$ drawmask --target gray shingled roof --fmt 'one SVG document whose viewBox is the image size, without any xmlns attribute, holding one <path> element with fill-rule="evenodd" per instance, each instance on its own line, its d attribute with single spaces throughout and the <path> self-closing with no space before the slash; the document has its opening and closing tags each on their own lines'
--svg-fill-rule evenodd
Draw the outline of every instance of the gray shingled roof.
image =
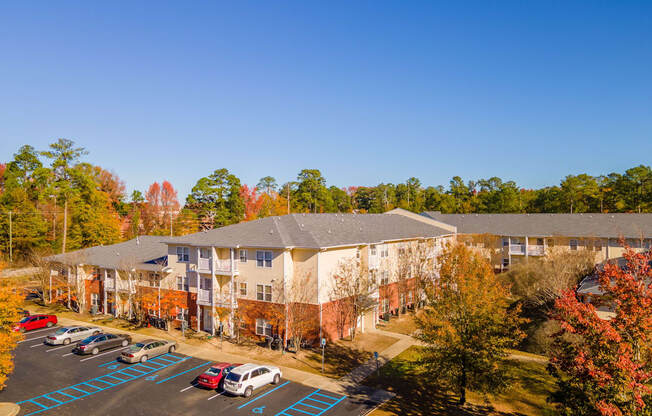
<svg viewBox="0 0 652 416">
<path fill-rule="evenodd" d="M 84 264 L 102 267 L 103 268 L 116 269 L 135 268 L 139 270 L 147 270 L 156 271 L 161 269 L 160 264 L 166 264 L 167 258 L 167 242 L 175 237 L 155 236 L 140 236 L 139 238 L 116 244 L 105 246 L 97 246 L 62 254 L 54 255 L 46 258 L 47 260 L 71 265 L 76 264 Z"/>
<path fill-rule="evenodd" d="M 452 234 L 451 232 L 427 223 L 396 214 L 291 214 L 283 216 L 268 217 L 253 221 L 236 224 L 180 237 L 169 243 L 197 246 L 285 248 L 291 247 L 316 249 L 330 247 L 374 243 L 385 241 L 426 237 L 433 237 Z"/>
<path fill-rule="evenodd" d="M 616 238 L 622 237 L 629 238 L 652 238 L 652 214 L 628 214 L 624 213 L 604 214 L 464 214 L 443 214 L 439 212 L 428 211 L 420 214 L 426 217 L 456 226 L 459 234 L 491 234 L 505 236 L 554 236 Z"/>
</svg>

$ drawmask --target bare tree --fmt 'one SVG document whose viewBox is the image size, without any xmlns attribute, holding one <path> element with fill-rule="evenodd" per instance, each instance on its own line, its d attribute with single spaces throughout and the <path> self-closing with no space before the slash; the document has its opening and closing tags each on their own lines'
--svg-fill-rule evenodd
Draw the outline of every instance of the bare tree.
<svg viewBox="0 0 652 416">
<path fill-rule="evenodd" d="M 315 313 L 315 303 L 317 295 L 315 282 L 311 280 L 311 275 L 307 274 L 304 276 L 295 278 L 290 281 L 285 290 L 285 302 L 286 306 L 285 310 L 288 336 L 297 351 L 301 349 L 301 344 L 311 336 L 316 336 L 319 330 L 319 326 Z"/>
<path fill-rule="evenodd" d="M 377 289 L 377 284 L 375 280 L 369 273 L 366 267 L 362 267 L 359 259 L 353 257 L 346 259 L 340 261 L 335 271 L 332 275 L 333 279 L 333 285 L 331 289 L 330 298 L 334 303 L 338 315 L 337 319 L 338 328 L 340 332 L 340 336 L 343 336 L 344 328 L 348 324 L 351 329 L 351 339 L 354 340 L 358 320 L 362 318 L 366 312 L 373 310 L 377 306 L 377 302 L 373 295 Z"/>
</svg>

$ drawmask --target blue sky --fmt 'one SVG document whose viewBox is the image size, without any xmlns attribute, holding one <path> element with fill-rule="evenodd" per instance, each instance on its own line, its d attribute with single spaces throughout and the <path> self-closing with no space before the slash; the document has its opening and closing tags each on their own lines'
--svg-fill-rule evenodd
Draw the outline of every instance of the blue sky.
<svg viewBox="0 0 652 416">
<path fill-rule="evenodd" d="M 555 184 L 567 173 L 605 174 L 652 161 L 652 2 L 547 1 L 543 2 L 386 2 L 179 2 L 42 2 L 3 3 L 0 16 L 0 160 L 9 160 L 20 145 L 29 143 L 41 150 L 58 137 L 71 138 L 91 151 L 87 160 L 119 173 L 130 189 L 142 189 L 155 180 L 170 179 L 183 199 L 198 178 L 225 166 L 248 184 L 255 184 L 261 176 L 272 175 L 281 183 L 294 178 L 301 168 L 319 168 L 332 186 L 371 185 L 381 182 L 401 182 L 414 175 L 426 184 L 446 184 L 454 174 L 467 179 L 495 176 L 514 180 L 526 188 Z"/>
</svg>

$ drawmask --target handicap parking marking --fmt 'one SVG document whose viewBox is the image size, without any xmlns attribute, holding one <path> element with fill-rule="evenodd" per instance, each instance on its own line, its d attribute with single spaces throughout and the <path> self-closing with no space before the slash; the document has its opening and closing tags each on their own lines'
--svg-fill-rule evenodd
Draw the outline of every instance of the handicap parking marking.
<svg viewBox="0 0 652 416">
<path fill-rule="evenodd" d="M 334 397 L 335 393 L 324 392 L 319 388 L 308 395 L 279 412 L 273 416 L 295 416 L 289 411 L 298 412 L 311 416 L 319 416 L 323 414 L 334 407 L 346 398 L 347 396 Z"/>
<path fill-rule="evenodd" d="M 241 409 L 254 402 L 261 398 L 270 394 L 276 390 L 289 384 L 290 382 L 291 381 L 286 381 L 286 382 L 262 394 L 239 406 L 237 409 Z"/>
<path fill-rule="evenodd" d="M 144 378 L 162 369 L 167 368 L 185 361 L 191 357 L 178 357 L 165 354 L 157 362 L 158 356 L 149 362 L 161 367 L 155 368 L 142 366 L 140 363 L 86 381 L 45 394 L 17 402 L 18 405 L 33 404 L 39 406 L 39 409 L 23 415 L 28 416 L 46 411 L 77 400 L 134 380 Z M 66 396 L 68 399 L 61 397 L 54 399 L 52 395 Z M 137 372 L 137 374 L 133 374 L 128 371 Z"/>
</svg>

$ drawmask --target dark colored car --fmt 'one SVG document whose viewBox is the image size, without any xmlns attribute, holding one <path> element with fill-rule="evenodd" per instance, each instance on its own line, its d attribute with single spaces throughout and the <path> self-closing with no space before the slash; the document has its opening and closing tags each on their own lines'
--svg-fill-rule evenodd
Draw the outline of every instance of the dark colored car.
<svg viewBox="0 0 652 416">
<path fill-rule="evenodd" d="M 131 342 L 131 336 L 124 334 L 113 334 L 108 333 L 104 334 L 100 334 L 91 336 L 81 341 L 73 350 L 73 352 L 83 355 L 88 354 L 96 355 L 101 351 L 119 347 L 127 347 Z"/>
<path fill-rule="evenodd" d="M 227 374 L 234 368 L 242 364 L 218 363 L 211 367 L 197 378 L 197 384 L 202 387 L 210 389 L 216 389 L 222 387 L 223 381 Z"/>
<path fill-rule="evenodd" d="M 19 323 L 14 326 L 13 330 L 23 332 L 43 328 L 49 328 L 57 324 L 58 321 L 56 315 L 34 315 L 28 316 L 20 320 Z"/>
</svg>

